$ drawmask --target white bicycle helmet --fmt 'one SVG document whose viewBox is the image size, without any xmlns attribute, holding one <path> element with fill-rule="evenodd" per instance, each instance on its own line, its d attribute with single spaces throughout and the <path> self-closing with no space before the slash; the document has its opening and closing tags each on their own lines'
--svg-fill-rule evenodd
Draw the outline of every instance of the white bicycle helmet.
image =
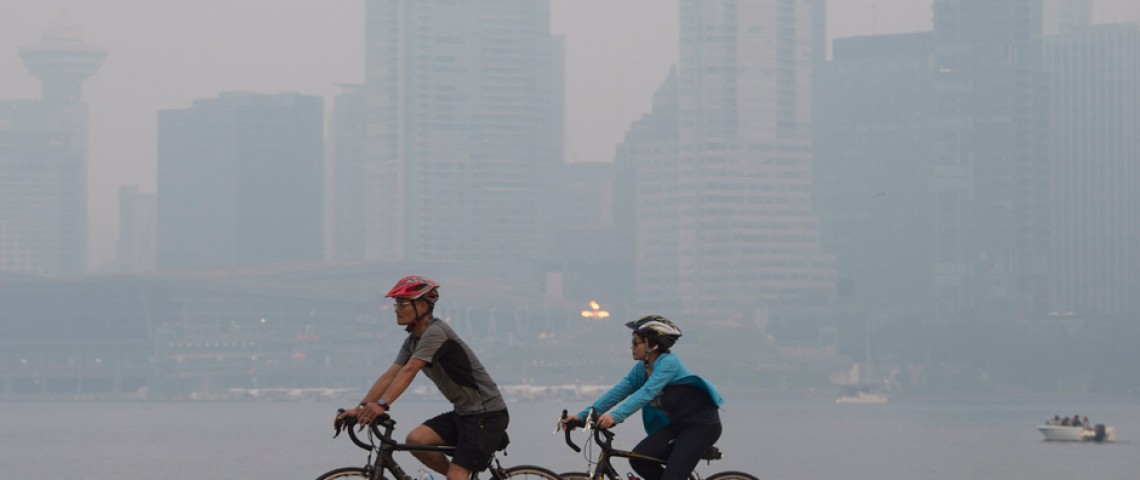
<svg viewBox="0 0 1140 480">
<path fill-rule="evenodd" d="M 652 339 L 661 345 L 666 348 L 671 348 L 683 334 L 681 330 L 674 322 L 660 315 L 647 315 L 636 321 L 627 322 L 626 326 L 638 333 L 641 337 Z"/>
</svg>

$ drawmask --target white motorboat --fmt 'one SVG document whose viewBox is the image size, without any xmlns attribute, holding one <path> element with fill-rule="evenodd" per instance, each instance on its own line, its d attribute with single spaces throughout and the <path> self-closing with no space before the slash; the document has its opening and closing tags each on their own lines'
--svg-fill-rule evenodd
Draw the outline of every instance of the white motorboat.
<svg viewBox="0 0 1140 480">
<path fill-rule="evenodd" d="M 1045 440 L 1050 441 L 1072 441 L 1076 442 L 1083 441 L 1110 442 L 1115 441 L 1115 429 L 1112 427 L 1108 427 L 1103 424 L 1097 424 L 1094 428 L 1088 428 L 1077 426 L 1049 425 L 1040 425 L 1036 428 L 1045 436 Z"/>
</svg>

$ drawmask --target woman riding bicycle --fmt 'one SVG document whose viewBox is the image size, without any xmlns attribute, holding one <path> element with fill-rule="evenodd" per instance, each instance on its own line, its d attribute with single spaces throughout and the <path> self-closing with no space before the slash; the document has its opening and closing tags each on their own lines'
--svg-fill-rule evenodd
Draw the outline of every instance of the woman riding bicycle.
<svg viewBox="0 0 1140 480">
<path fill-rule="evenodd" d="M 724 400 L 714 386 L 706 380 L 692 373 L 670 349 L 682 335 L 681 328 L 663 316 L 650 315 L 625 325 L 632 329 L 632 357 L 639 363 L 619 382 L 590 406 L 575 416 L 568 417 L 563 421 L 569 428 L 582 420 L 591 409 L 603 414 L 596 420 L 599 427 L 607 428 L 622 422 L 638 410 L 642 410 L 643 425 L 648 435 L 632 450 L 637 453 L 668 460 L 665 466 L 656 463 L 630 459 L 630 465 L 644 480 L 686 480 L 707 449 L 715 444 L 722 432 L 718 409 Z M 624 400 L 622 404 L 610 412 L 613 407 Z"/>
</svg>

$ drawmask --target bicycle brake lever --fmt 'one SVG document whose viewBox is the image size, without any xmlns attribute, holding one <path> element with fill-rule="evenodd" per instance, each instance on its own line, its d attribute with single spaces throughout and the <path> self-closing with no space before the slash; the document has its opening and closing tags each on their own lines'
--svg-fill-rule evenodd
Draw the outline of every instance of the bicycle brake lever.
<svg viewBox="0 0 1140 480">
<path fill-rule="evenodd" d="M 338 416 L 334 421 L 334 439 L 338 437 L 341 434 L 345 427 L 346 421 L 342 418 L 338 417 L 346 410 L 342 409 L 338 409 Z"/>
<path fill-rule="evenodd" d="M 563 421 L 568 417 L 568 412 L 565 408 L 562 412 L 560 419 L 556 421 L 556 425 L 555 429 L 552 433 L 552 435 L 556 435 L 557 433 L 565 428 Z"/>
</svg>

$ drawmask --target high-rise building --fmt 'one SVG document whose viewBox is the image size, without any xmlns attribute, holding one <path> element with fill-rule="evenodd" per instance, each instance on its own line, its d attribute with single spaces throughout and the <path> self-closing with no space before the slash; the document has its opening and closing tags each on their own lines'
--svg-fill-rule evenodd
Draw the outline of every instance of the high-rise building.
<svg viewBox="0 0 1140 480">
<path fill-rule="evenodd" d="M 1077 29 L 1085 27 L 1091 24 L 1092 8 L 1092 0 L 1044 0 L 1044 27 L 1043 34 L 1050 35 L 1065 33 L 1069 33 Z"/>
<path fill-rule="evenodd" d="M 270 95 L 246 93 L 223 93 L 217 98 L 194 101 L 191 108 L 159 111 L 158 123 L 157 228 L 157 257 L 159 269 L 200 269 L 288 262 L 321 261 L 323 253 L 323 104 L 321 97 L 295 94 Z"/>
<path fill-rule="evenodd" d="M 87 108 L 80 96 L 82 82 L 96 72 L 106 54 L 104 49 L 83 43 L 79 30 L 59 27 L 45 30 L 42 41 L 19 51 L 28 70 L 42 82 L 42 95 L 40 100 L 17 100 L 0 102 L 0 270 L 51 276 L 83 274 L 87 268 Z"/>
<path fill-rule="evenodd" d="M 365 259 L 365 237 L 368 209 L 368 191 L 365 174 L 364 152 L 366 125 L 364 88 L 359 85 L 346 86 L 335 99 L 330 123 L 329 168 L 331 175 L 326 196 L 329 207 L 326 211 L 326 258 L 337 261 L 357 261 Z"/>
<path fill-rule="evenodd" d="M 555 249 L 558 253 L 553 264 L 562 275 L 562 292 L 553 291 L 548 287 L 548 293 L 552 296 L 585 303 L 595 299 L 614 315 L 633 316 L 634 280 L 634 254 L 632 202 L 633 195 L 628 185 L 631 179 L 625 162 L 603 162 L 571 163 L 566 166 L 564 177 L 566 189 L 553 239 Z"/>
<path fill-rule="evenodd" d="M 152 193 L 140 193 L 138 187 L 132 186 L 120 187 L 119 202 L 119 219 L 120 223 L 119 236 L 116 246 L 116 271 L 126 273 L 150 272 L 156 268 L 155 240 L 156 236 L 156 195 Z"/>
<path fill-rule="evenodd" d="M 934 30 L 937 103 L 935 184 L 936 252 L 936 299 L 939 315 L 949 319 L 968 317 L 1001 318 L 1027 318 L 1047 311 L 1048 188 L 1047 113 L 1044 70 L 1042 64 L 1042 0 L 934 0 Z"/>
<path fill-rule="evenodd" d="M 929 319 L 933 310 L 934 251 L 933 232 L 934 110 L 933 33 L 925 32 L 835 39 L 832 58 L 817 74 L 816 114 L 813 118 L 813 168 L 814 204 L 822 221 L 824 249 L 837 255 L 840 294 L 878 313 L 916 314 Z"/>
<path fill-rule="evenodd" d="M 1051 123 L 1049 150 L 1052 161 L 1051 288 L 1051 311 L 1089 315 L 1110 315 L 1140 312 L 1140 214 L 1140 82 L 1140 32 L 1135 25 L 1116 24 L 1089 27 L 1046 38 L 1045 56 L 1050 82 Z"/>
<path fill-rule="evenodd" d="M 655 95 L 653 114 L 637 124 L 620 150 L 636 171 L 636 279 L 639 310 L 705 318 L 762 317 L 772 306 L 823 305 L 835 289 L 835 258 L 820 249 L 820 226 L 811 206 L 811 113 L 812 65 L 819 59 L 812 50 L 819 37 L 812 31 L 823 12 L 818 3 L 772 0 L 751 2 L 686 0 L 680 1 L 680 65 Z"/>
<path fill-rule="evenodd" d="M 371 260 L 441 261 L 455 265 L 455 274 L 534 286 L 543 272 L 528 271 L 534 259 L 548 256 L 549 198 L 556 172 L 562 163 L 562 130 L 561 41 L 551 36 L 549 0 L 490 0 L 474 2 L 431 0 L 369 0 L 366 4 L 365 116 L 367 125 L 363 167 L 365 198 L 364 258 Z"/>
</svg>

